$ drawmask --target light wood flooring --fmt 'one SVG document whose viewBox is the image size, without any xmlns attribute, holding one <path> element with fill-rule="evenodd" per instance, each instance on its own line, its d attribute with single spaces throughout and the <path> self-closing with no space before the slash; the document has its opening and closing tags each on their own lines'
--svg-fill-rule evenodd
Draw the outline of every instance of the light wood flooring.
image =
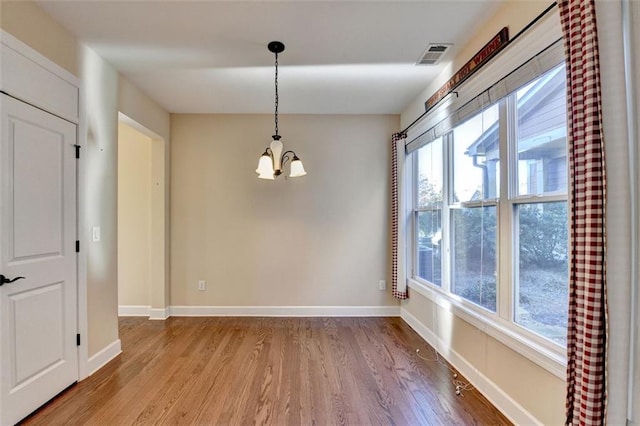
<svg viewBox="0 0 640 426">
<path fill-rule="evenodd" d="M 506 425 L 510 422 L 474 389 L 456 397 L 451 373 L 445 363 L 420 359 L 415 352 L 418 348 L 423 357 L 434 358 L 434 352 L 414 331 L 399 318 L 170 318 L 164 322 L 129 317 L 120 319 L 121 355 L 89 378 L 71 387 L 24 421 L 24 425 L 153 425 L 158 424 L 211 425 Z"/>
</svg>

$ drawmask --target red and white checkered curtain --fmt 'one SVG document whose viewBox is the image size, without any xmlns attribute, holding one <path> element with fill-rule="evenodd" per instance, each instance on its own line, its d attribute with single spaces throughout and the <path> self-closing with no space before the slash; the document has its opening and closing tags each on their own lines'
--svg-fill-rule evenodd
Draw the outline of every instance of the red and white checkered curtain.
<svg viewBox="0 0 640 426">
<path fill-rule="evenodd" d="M 570 425 L 602 425 L 606 418 L 606 366 L 607 316 L 605 266 L 605 206 L 606 188 L 599 63 L 594 0 L 561 0 L 558 4 L 562 26 L 567 67 L 567 109 L 569 160 L 570 264 L 567 357 L 567 380 L 566 423 Z"/>
<path fill-rule="evenodd" d="M 406 133 L 401 132 L 393 134 L 392 139 L 391 193 L 392 235 L 392 295 L 399 299 L 406 299 L 408 295 L 406 287 L 405 256 L 406 249 L 405 238 L 406 234 L 405 229 L 406 219 L 404 216 L 405 207 L 403 194 L 404 192 L 403 179 L 404 175 L 405 147 Z"/>
</svg>

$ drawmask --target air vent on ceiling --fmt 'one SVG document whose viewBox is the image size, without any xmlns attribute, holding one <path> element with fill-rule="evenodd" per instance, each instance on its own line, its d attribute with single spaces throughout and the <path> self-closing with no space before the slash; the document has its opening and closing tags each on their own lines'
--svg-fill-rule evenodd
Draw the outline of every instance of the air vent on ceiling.
<svg viewBox="0 0 640 426">
<path fill-rule="evenodd" d="M 447 43 L 436 43 L 432 44 L 429 44 L 426 50 L 421 56 L 415 65 L 434 65 L 438 64 L 443 55 L 450 49 L 453 44 Z"/>
</svg>

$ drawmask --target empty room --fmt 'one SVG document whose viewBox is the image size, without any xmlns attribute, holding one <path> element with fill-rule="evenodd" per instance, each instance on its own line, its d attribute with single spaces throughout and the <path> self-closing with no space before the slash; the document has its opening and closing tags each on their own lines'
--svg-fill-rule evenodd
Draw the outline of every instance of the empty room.
<svg viewBox="0 0 640 426">
<path fill-rule="evenodd" d="M 633 0 L 209 0 L 0 0 L 0 425 L 603 425 L 639 424 L 640 409 L 640 293 L 640 155 L 639 142 L 640 2 Z"/>
</svg>

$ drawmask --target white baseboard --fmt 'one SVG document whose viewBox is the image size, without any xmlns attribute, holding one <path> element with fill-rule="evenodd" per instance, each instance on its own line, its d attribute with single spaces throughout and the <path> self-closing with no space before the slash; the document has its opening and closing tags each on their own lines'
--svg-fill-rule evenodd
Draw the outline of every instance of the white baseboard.
<svg viewBox="0 0 640 426">
<path fill-rule="evenodd" d="M 149 316 L 151 308 L 150 306 L 138 305 L 118 305 L 118 316 Z"/>
<path fill-rule="evenodd" d="M 395 317 L 400 316 L 400 306 L 172 306 L 170 309 L 171 316 L 255 316 L 278 317 L 314 317 L 318 316 L 337 317 L 370 317 L 374 316 L 385 317 Z"/>
<path fill-rule="evenodd" d="M 165 320 L 170 317 L 170 307 L 166 307 L 168 308 L 150 308 L 148 311 L 148 315 L 150 320 Z"/>
<path fill-rule="evenodd" d="M 89 375 L 91 375 L 104 366 L 110 361 L 116 357 L 121 353 L 121 342 L 118 338 L 117 340 L 113 342 L 94 355 L 88 359 L 88 367 Z"/>
<path fill-rule="evenodd" d="M 400 306 L 394 306 L 172 306 L 165 308 L 153 308 L 141 305 L 119 305 L 118 310 L 118 316 L 145 316 L 152 320 L 165 320 L 171 316 L 251 316 L 282 317 L 314 317 L 318 316 L 337 317 L 370 317 L 374 316 L 381 317 L 400 317 Z"/>
<path fill-rule="evenodd" d="M 538 425 L 542 425 L 541 422 L 508 395 L 499 387 L 480 372 L 464 358 L 451 348 L 431 330 L 420 322 L 416 317 L 411 314 L 405 309 L 401 309 L 401 318 L 408 324 L 428 343 L 432 346 L 449 362 L 481 393 L 500 411 L 515 424 Z"/>
</svg>

